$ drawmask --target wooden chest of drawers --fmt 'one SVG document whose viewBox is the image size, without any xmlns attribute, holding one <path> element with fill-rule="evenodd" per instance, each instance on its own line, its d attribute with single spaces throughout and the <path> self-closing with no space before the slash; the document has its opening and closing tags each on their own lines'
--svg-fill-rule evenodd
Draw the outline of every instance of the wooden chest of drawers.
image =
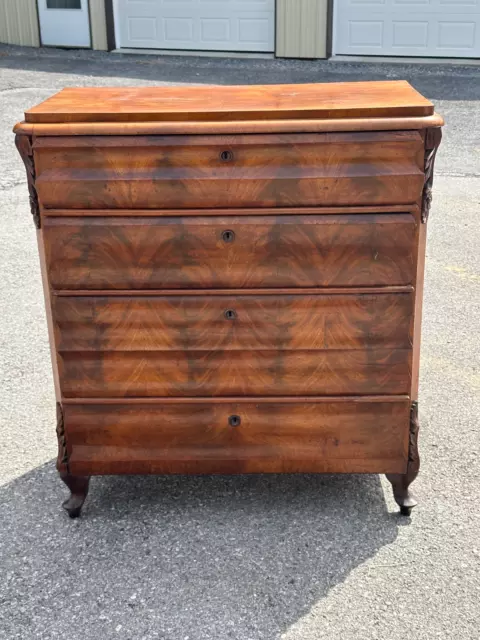
<svg viewBox="0 0 480 640">
<path fill-rule="evenodd" d="M 419 471 L 417 401 L 421 311 L 426 227 L 431 200 L 434 160 L 443 124 L 430 103 L 405 82 L 375 82 L 330 85 L 127 89 L 67 89 L 27 112 L 25 121 L 15 127 L 17 146 L 26 165 L 32 215 L 37 226 L 50 333 L 57 400 L 58 470 L 72 493 L 64 505 L 71 517 L 79 516 L 92 474 L 317 472 L 340 473 L 387 473 L 402 513 L 408 514 L 416 503 L 408 488 Z"/>
</svg>

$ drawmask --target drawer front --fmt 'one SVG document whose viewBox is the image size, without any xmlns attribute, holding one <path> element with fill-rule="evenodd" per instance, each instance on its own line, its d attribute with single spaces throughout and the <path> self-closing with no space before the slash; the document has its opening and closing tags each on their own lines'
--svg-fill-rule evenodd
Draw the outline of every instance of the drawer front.
<svg viewBox="0 0 480 640">
<path fill-rule="evenodd" d="M 285 403 L 226 402 L 127 404 L 64 404 L 64 413 L 70 472 L 76 474 L 159 473 L 335 472 L 405 473 L 407 461 L 409 398 L 399 398 L 392 401 L 329 398 L 324 401 Z"/>
<path fill-rule="evenodd" d="M 416 220 L 410 213 L 374 214 L 205 217 L 201 216 L 156 218 L 89 217 L 45 217 L 43 228 L 47 266 L 51 285 L 55 289 L 167 289 L 307 287 L 392 285 L 409 285 L 415 280 Z"/>
<path fill-rule="evenodd" d="M 111 397 L 251 396 L 314 396 L 352 394 L 409 394 L 411 375 L 411 349 L 369 349 L 363 350 L 283 350 L 240 350 L 233 353 L 229 350 L 157 351 L 76 352 L 60 352 L 58 358 L 62 395 L 67 398 L 82 397 L 98 398 Z"/>
<path fill-rule="evenodd" d="M 422 135 L 417 131 L 307 134 L 207 136 L 113 136 L 41 137 L 35 143 L 36 188 L 42 205 L 47 208 L 146 208 L 157 209 L 180 208 L 330 206 L 415 203 L 420 197 L 424 181 L 424 144 Z"/>
<path fill-rule="evenodd" d="M 320 351 L 341 350 L 410 349 L 412 341 L 413 295 L 408 293 L 400 294 L 382 294 L 293 295 L 203 296 L 196 295 L 127 297 L 123 296 L 84 297 L 54 296 L 52 304 L 57 346 L 61 353 L 109 352 L 157 352 L 200 351 L 315 350 Z"/>
</svg>

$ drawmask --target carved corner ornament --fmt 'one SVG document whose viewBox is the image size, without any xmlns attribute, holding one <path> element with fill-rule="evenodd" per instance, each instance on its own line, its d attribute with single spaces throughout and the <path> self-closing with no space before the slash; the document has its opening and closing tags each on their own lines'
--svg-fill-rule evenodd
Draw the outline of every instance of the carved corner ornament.
<svg viewBox="0 0 480 640">
<path fill-rule="evenodd" d="M 420 459 L 418 449 L 419 420 L 418 413 L 418 402 L 414 401 L 411 406 L 410 419 L 409 445 L 408 462 L 408 469 L 407 473 L 412 476 L 417 476 L 420 468 Z"/>
<path fill-rule="evenodd" d="M 418 416 L 418 404 L 416 401 L 412 403 L 410 413 L 409 436 L 408 456 L 406 473 L 402 474 L 387 474 L 387 479 L 391 482 L 395 499 L 400 508 L 400 513 L 409 517 L 414 506 L 418 503 L 409 488 L 411 484 L 416 478 L 419 472 L 420 464 L 420 460 L 418 448 L 419 421 Z"/>
<path fill-rule="evenodd" d="M 422 200 L 422 207 L 421 218 L 423 224 L 427 222 L 430 211 L 432 199 L 432 193 L 434 166 L 436 154 L 442 138 L 442 131 L 441 127 L 434 127 L 426 130 L 425 141 L 425 152 L 424 165 L 425 179 Z"/>
<path fill-rule="evenodd" d="M 15 137 L 15 144 L 23 161 L 26 170 L 29 195 L 30 207 L 36 229 L 40 229 L 41 224 L 38 197 L 35 185 L 36 175 L 33 154 L 32 137 L 24 134 L 17 134 Z"/>
<path fill-rule="evenodd" d="M 57 421 L 56 430 L 58 445 L 57 470 L 68 472 L 68 455 L 65 431 L 64 422 L 64 418 L 62 406 L 58 401 L 56 404 L 56 411 Z"/>
</svg>

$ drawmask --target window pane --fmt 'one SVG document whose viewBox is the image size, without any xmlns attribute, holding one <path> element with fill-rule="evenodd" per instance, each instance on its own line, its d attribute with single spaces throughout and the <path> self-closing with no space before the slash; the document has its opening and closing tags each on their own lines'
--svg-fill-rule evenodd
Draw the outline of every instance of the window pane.
<svg viewBox="0 0 480 640">
<path fill-rule="evenodd" d="M 81 9 L 81 0 L 46 0 L 47 9 Z"/>
</svg>

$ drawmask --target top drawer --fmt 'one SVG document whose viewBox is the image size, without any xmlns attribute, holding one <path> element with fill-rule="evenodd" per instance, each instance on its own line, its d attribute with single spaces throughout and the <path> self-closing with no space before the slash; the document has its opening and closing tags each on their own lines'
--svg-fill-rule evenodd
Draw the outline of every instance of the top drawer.
<svg viewBox="0 0 480 640">
<path fill-rule="evenodd" d="M 97 136 L 39 137 L 34 144 L 37 189 L 42 206 L 49 209 L 122 208 L 140 209 L 321 206 L 412 204 L 420 197 L 424 181 L 424 144 L 422 135 L 418 131 L 366 132 L 345 133 L 209 136 Z"/>
</svg>

